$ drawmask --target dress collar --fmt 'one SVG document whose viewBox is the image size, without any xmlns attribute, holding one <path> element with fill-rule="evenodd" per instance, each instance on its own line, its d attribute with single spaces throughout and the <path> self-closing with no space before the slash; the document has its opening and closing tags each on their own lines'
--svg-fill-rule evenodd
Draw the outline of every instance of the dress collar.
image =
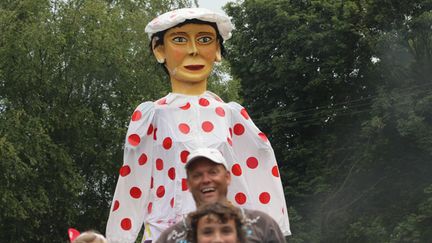
<svg viewBox="0 0 432 243">
<path fill-rule="evenodd" d="M 156 102 L 161 105 L 166 104 L 171 104 L 173 101 L 178 100 L 178 101 L 183 100 L 189 100 L 193 99 L 206 98 L 216 100 L 220 102 L 224 102 L 219 96 L 214 93 L 210 91 L 206 91 L 200 95 L 189 95 L 177 93 L 174 93 L 170 92 L 169 94 L 162 98 L 157 101 Z"/>
</svg>

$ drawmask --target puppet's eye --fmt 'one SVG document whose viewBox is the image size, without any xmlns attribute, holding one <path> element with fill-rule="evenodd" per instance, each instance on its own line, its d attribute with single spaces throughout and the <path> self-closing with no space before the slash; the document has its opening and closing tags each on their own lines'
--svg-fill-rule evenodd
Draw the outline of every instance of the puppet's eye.
<svg viewBox="0 0 432 243">
<path fill-rule="evenodd" d="M 172 40 L 175 42 L 179 43 L 183 43 L 187 41 L 188 40 L 184 37 L 181 37 L 177 36 L 179 37 L 174 37 Z"/>
<path fill-rule="evenodd" d="M 208 44 L 212 42 L 213 40 L 213 38 L 209 36 L 204 36 L 199 38 L 198 37 L 198 41 L 203 44 Z"/>
</svg>

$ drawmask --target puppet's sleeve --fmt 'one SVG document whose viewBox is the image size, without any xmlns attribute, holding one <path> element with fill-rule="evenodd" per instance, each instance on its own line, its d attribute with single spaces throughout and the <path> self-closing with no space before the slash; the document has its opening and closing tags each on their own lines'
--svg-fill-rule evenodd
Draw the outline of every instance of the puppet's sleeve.
<svg viewBox="0 0 432 243">
<path fill-rule="evenodd" d="M 273 149 L 266 135 L 258 129 L 248 114 L 245 108 L 234 102 L 230 102 L 228 105 L 231 111 L 230 131 L 231 137 L 230 143 L 236 160 L 231 169 L 233 179 L 232 184 L 238 184 L 239 186 L 232 185 L 233 190 L 239 190 L 230 192 L 230 193 L 236 203 L 240 206 L 262 211 L 270 215 L 279 225 L 284 235 L 291 235 L 290 231 L 286 203 L 278 166 Z"/>
<path fill-rule="evenodd" d="M 143 223 L 147 213 L 146 207 L 151 189 L 152 165 L 151 165 L 153 149 L 151 145 L 153 138 L 152 134 L 153 130 L 154 102 L 145 102 L 138 106 L 132 115 L 125 141 L 123 163 L 120 169 L 117 183 L 106 229 L 106 235 L 109 242 L 119 242 L 126 243 L 135 241 Z"/>
</svg>

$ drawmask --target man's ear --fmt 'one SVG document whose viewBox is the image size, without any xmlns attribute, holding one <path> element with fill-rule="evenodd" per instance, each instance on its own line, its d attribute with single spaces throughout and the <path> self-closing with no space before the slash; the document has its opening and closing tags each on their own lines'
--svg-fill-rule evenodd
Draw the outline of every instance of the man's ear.
<svg viewBox="0 0 432 243">
<path fill-rule="evenodd" d="M 156 44 L 157 38 L 153 38 L 152 41 L 152 47 L 153 53 L 159 64 L 160 63 L 165 63 L 165 54 L 164 47 L 165 46 L 161 45 L 156 46 Z"/>
<path fill-rule="evenodd" d="M 222 60 L 221 49 L 220 45 L 219 44 L 216 51 L 216 55 L 215 60 L 216 62 L 220 62 Z"/>
<path fill-rule="evenodd" d="M 187 174 L 186 182 L 187 188 L 190 188 L 190 185 L 188 176 Z"/>
<path fill-rule="evenodd" d="M 227 170 L 226 172 L 227 172 L 226 176 L 227 180 L 227 185 L 230 185 L 231 181 L 231 175 L 230 171 Z"/>
</svg>

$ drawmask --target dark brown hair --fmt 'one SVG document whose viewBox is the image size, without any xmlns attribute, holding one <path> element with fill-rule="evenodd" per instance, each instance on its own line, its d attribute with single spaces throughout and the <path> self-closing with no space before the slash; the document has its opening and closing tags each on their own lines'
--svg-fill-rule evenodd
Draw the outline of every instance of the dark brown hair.
<svg viewBox="0 0 432 243">
<path fill-rule="evenodd" d="M 197 243 L 197 233 L 198 223 L 200 219 L 204 217 L 209 215 L 214 216 L 218 220 L 223 223 L 225 223 L 230 220 L 233 219 L 235 223 L 235 227 L 237 232 L 237 236 L 238 242 L 246 242 L 245 239 L 246 237 L 244 232 L 243 227 L 242 215 L 239 209 L 232 205 L 230 202 L 226 201 L 227 202 L 218 202 L 210 204 L 205 204 L 193 212 L 188 215 L 188 220 L 190 224 L 190 227 L 188 231 L 187 238 L 190 242 Z"/>
</svg>

